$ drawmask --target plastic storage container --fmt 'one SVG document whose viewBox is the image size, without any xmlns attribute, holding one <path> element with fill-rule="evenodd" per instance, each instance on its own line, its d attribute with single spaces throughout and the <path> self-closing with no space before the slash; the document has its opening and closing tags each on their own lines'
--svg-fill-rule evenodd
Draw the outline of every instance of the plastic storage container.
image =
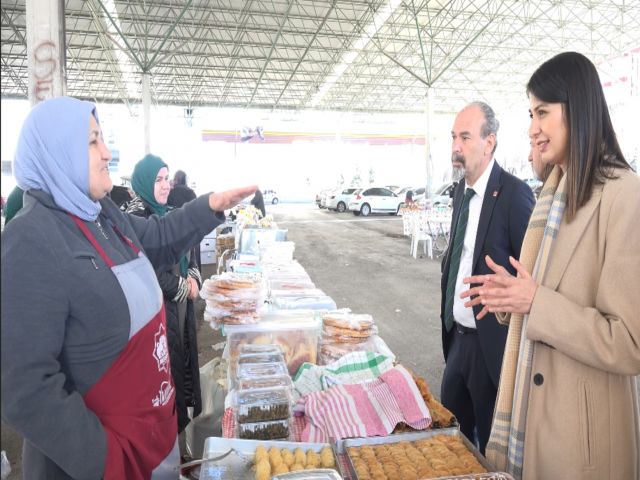
<svg viewBox="0 0 640 480">
<path fill-rule="evenodd" d="M 310 295 L 306 296 L 302 295 L 274 296 L 272 291 L 271 303 L 274 308 L 282 310 L 307 309 L 316 310 L 333 310 L 337 308 L 335 301 L 331 297 L 324 295 Z"/>
<path fill-rule="evenodd" d="M 287 369 L 284 363 L 280 362 L 275 362 L 273 363 L 255 363 L 239 364 L 237 368 L 237 376 L 238 380 L 245 379 L 252 379 L 270 376 L 288 374 Z"/>
<path fill-rule="evenodd" d="M 228 338 L 225 354 L 232 364 L 236 362 L 240 349 L 247 345 L 276 344 L 282 349 L 289 374 L 294 376 L 303 362 L 317 363 L 318 347 L 318 341 L 321 329 L 321 322 L 318 316 L 311 312 L 306 312 L 297 315 L 265 316 L 260 323 L 253 325 L 225 325 L 225 332 Z"/>
<path fill-rule="evenodd" d="M 238 437 L 242 439 L 264 440 L 285 439 L 289 438 L 290 432 L 289 419 L 281 420 L 264 422 L 237 424 Z"/>
<path fill-rule="evenodd" d="M 240 355 L 247 354 L 262 354 L 283 353 L 282 349 L 279 345 L 275 344 L 244 344 L 240 346 L 239 353 Z"/>
<path fill-rule="evenodd" d="M 289 390 L 294 386 L 290 376 L 288 375 L 276 375 L 268 377 L 238 380 L 237 384 L 238 390 L 249 390 L 269 388 L 282 387 Z"/>
<path fill-rule="evenodd" d="M 330 469 L 316 469 L 312 470 L 307 470 L 295 472 L 290 472 L 273 476 L 271 480 L 343 480 L 343 478 L 337 471 Z"/>
<path fill-rule="evenodd" d="M 252 390 L 242 390 L 237 392 L 236 397 L 236 414 L 237 422 L 243 424 L 279 420 L 287 420 L 290 416 L 290 398 L 288 389 L 281 387 L 279 388 Z"/>
<path fill-rule="evenodd" d="M 238 364 L 259 363 L 284 363 L 284 358 L 282 352 L 276 353 L 241 353 L 238 357 Z"/>
</svg>

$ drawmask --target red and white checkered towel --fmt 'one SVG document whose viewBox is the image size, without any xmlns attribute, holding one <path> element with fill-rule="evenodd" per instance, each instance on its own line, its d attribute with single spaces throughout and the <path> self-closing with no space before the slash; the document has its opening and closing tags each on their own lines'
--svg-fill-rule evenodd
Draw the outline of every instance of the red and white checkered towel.
<svg viewBox="0 0 640 480">
<path fill-rule="evenodd" d="M 357 437 L 383 436 L 391 433 L 398 423 L 403 422 L 418 430 L 429 428 L 432 422 L 430 413 L 410 373 L 403 367 L 399 365 L 383 374 L 376 380 L 362 384 L 340 385 L 302 397 L 299 402 L 303 408 L 307 424 L 302 433 L 301 442 L 327 442 L 331 438 L 337 439 Z"/>
</svg>

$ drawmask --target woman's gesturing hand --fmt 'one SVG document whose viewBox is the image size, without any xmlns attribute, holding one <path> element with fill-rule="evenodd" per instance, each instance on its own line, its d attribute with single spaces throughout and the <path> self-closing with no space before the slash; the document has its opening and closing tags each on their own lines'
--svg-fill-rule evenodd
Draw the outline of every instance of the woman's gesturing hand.
<svg viewBox="0 0 640 480">
<path fill-rule="evenodd" d="M 513 276 L 503 267 L 497 264 L 487 255 L 486 260 L 487 264 L 494 274 L 478 275 L 464 278 L 463 283 L 473 285 L 470 289 L 461 293 L 460 298 L 471 298 L 465 304 L 465 308 L 483 304 L 483 308 L 476 318 L 481 319 L 488 313 L 502 312 L 507 313 L 529 313 L 537 288 L 537 284 L 522 264 L 512 257 L 508 257 L 511 264 L 516 270 L 519 276 Z"/>
<path fill-rule="evenodd" d="M 257 185 L 250 186 L 237 188 L 221 192 L 214 192 L 209 195 L 209 205 L 211 209 L 217 212 L 222 212 L 235 206 L 245 198 L 254 193 L 257 189 Z"/>
<path fill-rule="evenodd" d="M 187 277 L 187 280 L 189 287 L 188 299 L 195 300 L 199 295 L 199 289 L 197 281 L 192 277 Z"/>
</svg>

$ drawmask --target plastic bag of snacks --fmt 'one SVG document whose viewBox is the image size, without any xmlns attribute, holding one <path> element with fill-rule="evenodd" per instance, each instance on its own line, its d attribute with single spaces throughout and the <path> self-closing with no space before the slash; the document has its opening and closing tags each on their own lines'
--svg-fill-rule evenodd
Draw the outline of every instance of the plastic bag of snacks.
<svg viewBox="0 0 640 480">
<path fill-rule="evenodd" d="M 206 301 L 205 320 L 210 322 L 211 326 L 215 328 L 227 324 L 245 324 L 256 323 L 259 319 L 258 311 L 265 301 L 266 295 L 266 289 L 261 275 L 253 273 L 244 273 L 226 272 L 220 275 L 215 275 L 205 281 L 199 294 Z"/>
</svg>

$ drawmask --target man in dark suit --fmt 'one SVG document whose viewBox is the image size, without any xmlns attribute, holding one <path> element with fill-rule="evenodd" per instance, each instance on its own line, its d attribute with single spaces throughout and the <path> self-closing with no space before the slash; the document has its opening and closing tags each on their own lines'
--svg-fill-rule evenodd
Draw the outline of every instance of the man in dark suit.
<svg viewBox="0 0 640 480">
<path fill-rule="evenodd" d="M 493 313 L 476 322 L 476 316 L 482 308 L 466 308 L 460 294 L 470 286 L 462 284 L 463 277 L 492 273 L 484 259 L 488 255 L 500 265 L 509 265 L 508 256 L 519 257 L 522 242 L 534 204 L 534 198 L 530 188 L 523 182 L 501 168 L 493 158 L 497 143 L 498 122 L 490 106 L 481 102 L 474 102 L 466 107 L 457 115 L 452 131 L 452 161 L 454 169 L 464 169 L 464 179 L 460 181 L 455 191 L 450 239 L 443 267 L 441 316 L 444 358 L 446 363 L 441 390 L 442 403 L 457 416 L 462 432 L 472 441 L 476 440 L 483 454 L 489 436 L 508 327 L 499 325 Z"/>
</svg>

